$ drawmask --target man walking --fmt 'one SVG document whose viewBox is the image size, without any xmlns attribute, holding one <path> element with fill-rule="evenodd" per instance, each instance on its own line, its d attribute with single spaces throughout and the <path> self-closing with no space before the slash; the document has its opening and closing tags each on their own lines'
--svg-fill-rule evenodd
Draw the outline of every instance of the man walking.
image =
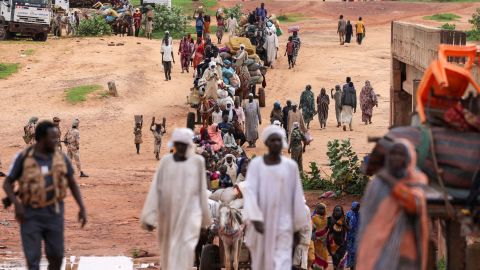
<svg viewBox="0 0 480 270">
<path fill-rule="evenodd" d="M 163 43 L 161 49 L 162 59 L 162 63 L 164 68 L 165 76 L 165 81 L 171 80 L 172 60 L 174 64 L 175 63 L 172 44 L 170 38 L 166 36 L 163 41 Z"/>
<path fill-rule="evenodd" d="M 202 156 L 193 153 L 193 132 L 186 127 L 174 130 L 170 144 L 175 148 L 174 154 L 168 154 L 163 157 L 155 174 L 141 215 L 141 225 L 150 231 L 157 227 L 159 243 L 161 266 L 163 270 L 184 270 L 191 269 L 193 265 L 194 251 L 199 238 L 201 229 L 207 227 L 211 221 L 207 198 L 207 187 L 205 162 Z"/>
<path fill-rule="evenodd" d="M 80 177 L 89 177 L 82 171 L 81 166 L 79 149 L 80 143 L 79 123 L 79 119 L 75 119 L 72 124 L 72 128 L 65 134 L 64 141 L 67 146 L 67 155 L 70 159 L 71 160 L 75 160 L 76 165 L 78 170 L 80 173 Z"/>
<path fill-rule="evenodd" d="M 356 95 L 356 91 L 354 87 L 353 82 L 350 81 L 347 87 L 344 86 L 344 91 L 343 91 L 341 100 L 342 108 L 341 117 L 343 126 L 343 130 L 346 131 L 346 126 L 348 123 L 350 131 L 353 131 L 352 126 L 352 122 L 353 114 L 356 113 L 357 102 Z"/>
<path fill-rule="evenodd" d="M 342 109 L 341 104 L 342 93 L 343 93 L 340 87 L 340 85 L 336 85 L 335 88 L 335 92 L 334 94 L 332 89 L 331 94 L 332 99 L 335 101 L 335 110 L 337 123 L 337 127 L 341 127 L 341 113 Z"/>
<path fill-rule="evenodd" d="M 307 129 L 309 129 L 309 125 L 313 118 L 316 113 L 315 108 L 315 99 L 314 94 L 311 90 L 311 85 L 307 85 L 305 90 L 302 93 L 300 99 L 300 103 L 299 107 L 302 111 L 303 116 Z"/>
<path fill-rule="evenodd" d="M 245 106 L 245 115 L 246 139 L 248 143 L 248 148 L 256 148 L 256 142 L 258 138 L 258 125 L 261 125 L 261 116 L 259 106 L 257 102 L 253 99 L 253 95 L 254 94 L 250 93 L 248 102 Z"/>
<path fill-rule="evenodd" d="M 363 20 L 362 22 L 362 17 L 359 17 L 359 20 L 355 26 L 356 29 L 357 41 L 358 44 L 361 45 L 364 37 L 365 37 L 365 26 Z"/>
<path fill-rule="evenodd" d="M 344 45 L 345 41 L 346 24 L 346 20 L 345 22 L 343 15 L 340 15 L 338 23 L 337 32 L 337 33 L 339 36 L 340 41 L 340 45 Z"/>
<path fill-rule="evenodd" d="M 87 223 L 86 212 L 82 200 L 79 188 L 75 180 L 72 166 L 69 159 L 57 148 L 57 129 L 53 123 L 47 121 L 37 124 L 35 135 L 36 143 L 17 155 L 13 163 L 12 168 L 3 185 L 4 190 L 10 200 L 15 207 L 15 218 L 20 224 L 20 233 L 28 270 L 38 270 L 41 257 L 42 239 L 44 243 L 46 256 L 49 264 L 48 269 L 53 270 L 61 270 L 64 253 L 64 199 L 69 188 L 80 209 L 78 219 L 82 228 Z M 18 180 L 19 192 L 18 197 L 14 192 L 14 185 Z"/>
<path fill-rule="evenodd" d="M 244 201 L 244 217 L 248 225 L 245 238 L 252 257 L 252 270 L 292 270 L 293 235 L 308 226 L 309 222 L 305 214 L 304 196 L 297 165 L 291 160 L 281 155 L 282 149 L 287 148 L 286 135 L 283 128 L 271 125 L 263 131 L 262 138 L 268 149 L 268 153 L 261 157 L 253 159 L 249 165 L 246 178 Z"/>
<path fill-rule="evenodd" d="M 236 18 L 235 18 L 233 14 L 231 14 L 227 21 L 227 29 L 229 33 L 230 37 L 235 37 L 236 35 L 236 31 L 238 27 L 238 23 Z"/>
<path fill-rule="evenodd" d="M 286 106 L 282 108 L 283 120 L 284 126 L 283 126 L 285 130 L 287 133 L 287 138 L 289 134 L 288 120 L 289 114 L 289 113 L 292 108 L 292 102 L 289 100 L 286 101 Z"/>
</svg>

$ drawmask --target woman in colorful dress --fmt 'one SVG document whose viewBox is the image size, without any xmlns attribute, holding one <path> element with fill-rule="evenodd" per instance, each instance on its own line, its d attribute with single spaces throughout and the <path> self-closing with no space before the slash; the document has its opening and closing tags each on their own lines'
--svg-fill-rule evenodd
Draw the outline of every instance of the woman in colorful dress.
<svg viewBox="0 0 480 270">
<path fill-rule="evenodd" d="M 373 109 L 375 106 L 378 107 L 378 101 L 375 93 L 370 83 L 370 81 L 366 80 L 365 85 L 362 89 L 360 93 L 360 105 L 362 112 L 362 122 L 363 122 L 367 125 L 372 123 Z"/>
<path fill-rule="evenodd" d="M 219 9 L 216 14 L 217 25 L 217 29 L 216 34 L 218 40 L 218 44 L 221 44 L 225 29 L 225 22 L 222 9 Z"/>
<path fill-rule="evenodd" d="M 313 240 L 314 238 L 314 252 L 315 258 L 311 269 L 318 270 L 324 270 L 328 268 L 328 251 L 326 243 L 328 230 L 327 222 L 326 205 L 320 202 L 315 208 L 312 217 L 312 221 L 314 229 Z"/>
<path fill-rule="evenodd" d="M 189 65 L 191 53 L 191 50 L 190 41 L 187 36 L 184 36 L 180 43 L 179 47 L 179 51 L 178 54 L 180 55 L 181 59 L 182 74 L 184 71 L 189 72 Z"/>
</svg>

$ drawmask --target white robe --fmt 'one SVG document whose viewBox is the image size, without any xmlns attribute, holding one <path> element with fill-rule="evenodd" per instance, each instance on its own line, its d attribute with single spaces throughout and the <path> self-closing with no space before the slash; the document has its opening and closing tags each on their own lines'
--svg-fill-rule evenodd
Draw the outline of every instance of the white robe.
<svg viewBox="0 0 480 270">
<path fill-rule="evenodd" d="M 150 225 L 157 227 L 160 252 L 160 257 L 162 270 L 185 270 L 193 268 L 194 250 L 197 244 L 201 228 L 207 226 L 211 223 L 209 206 L 207 200 L 207 190 L 204 158 L 198 155 L 193 155 L 183 162 L 175 162 L 171 153 L 162 158 L 154 177 L 141 216 L 141 222 L 143 226 Z"/>
<path fill-rule="evenodd" d="M 236 36 L 236 30 L 238 26 L 238 22 L 237 22 L 236 18 L 228 18 L 227 23 L 227 28 L 230 35 L 231 37 Z"/>
<path fill-rule="evenodd" d="M 246 237 L 246 242 L 251 252 L 252 258 L 252 270 L 291 270 L 292 264 L 292 256 L 293 234 L 308 225 L 309 221 L 305 214 L 304 194 L 300 181 L 298 168 L 295 162 L 283 156 L 280 164 L 269 166 L 265 164 L 263 156 L 252 160 L 247 171 L 244 199 L 244 218 L 247 223 L 254 221 L 264 222 L 264 234 L 257 233 L 253 225 L 247 226 Z"/>
<path fill-rule="evenodd" d="M 218 97 L 217 90 L 218 92 L 218 78 L 221 78 L 219 77 L 217 69 L 213 69 L 207 68 L 204 72 L 202 79 L 206 81 L 205 92 L 205 97 L 208 99 L 215 99 L 215 101 Z"/>
<path fill-rule="evenodd" d="M 293 261 L 293 265 L 295 266 L 299 266 L 303 269 L 307 269 L 308 259 L 308 250 L 310 245 L 312 234 L 312 227 L 310 222 L 309 224 L 300 231 L 299 235 L 300 237 L 298 245 L 295 248 Z M 311 213 L 309 207 L 305 204 L 305 210 L 306 216 L 309 221 L 311 217 Z"/>
<path fill-rule="evenodd" d="M 277 50 L 278 46 L 278 38 L 276 34 L 271 34 L 273 35 L 267 35 L 265 44 L 264 45 L 265 50 L 266 48 L 267 54 L 267 61 L 272 65 L 274 65 L 276 61 Z"/>
</svg>

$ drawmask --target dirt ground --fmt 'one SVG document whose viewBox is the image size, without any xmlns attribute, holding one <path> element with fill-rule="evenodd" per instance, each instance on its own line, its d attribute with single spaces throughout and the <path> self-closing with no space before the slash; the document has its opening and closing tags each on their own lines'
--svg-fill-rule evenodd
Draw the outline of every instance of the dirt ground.
<svg viewBox="0 0 480 270">
<path fill-rule="evenodd" d="M 106 37 L 102 38 L 81 38 L 50 39 L 45 43 L 14 41 L 0 43 L 0 62 L 20 63 L 21 71 L 0 83 L 0 100 L 4 101 L 0 109 L 0 153 L 4 171 L 10 165 L 12 156 L 23 148 L 22 127 L 32 115 L 46 120 L 58 115 L 62 120 L 61 126 L 64 134 L 74 118 L 80 118 L 82 168 L 91 178 L 78 179 L 87 209 L 89 223 L 82 231 L 76 221 L 77 208 L 71 197 L 67 199 L 66 222 L 66 254 L 71 255 L 131 255 L 131 250 L 136 248 L 156 253 L 155 234 L 141 230 L 138 219 L 157 162 L 153 154 L 153 137 L 147 129 L 152 116 L 167 118 L 167 132 L 161 151 L 166 154 L 166 144 L 173 128 L 186 126 L 186 114 L 190 110 L 185 101 L 192 83 L 192 74 L 181 74 L 179 60 L 174 67 L 173 80 L 165 83 L 160 60 L 160 41 L 129 37 Z M 326 167 L 326 143 L 333 139 L 351 139 L 355 151 L 362 156 L 372 149 L 366 137 L 383 135 L 389 125 L 390 53 L 390 20 L 407 20 L 439 27 L 440 23 L 422 20 L 423 16 L 441 12 L 453 12 L 462 16 L 456 28 L 468 29 L 467 21 L 479 3 L 445 4 L 422 4 L 395 2 L 377 2 L 355 3 L 308 1 L 267 1 L 267 9 L 274 14 L 302 13 L 307 19 L 294 24 L 301 25 L 302 46 L 295 70 L 288 70 L 287 59 L 283 57 L 286 33 L 280 39 L 279 59 L 274 69 L 267 74 L 267 108 L 261 109 L 264 126 L 269 120 L 269 114 L 273 103 L 278 100 L 284 104 L 287 99 L 299 102 L 300 92 L 310 83 L 317 96 L 323 86 L 328 89 L 344 82 L 346 76 L 351 76 L 359 92 L 365 80 L 370 80 L 379 98 L 379 108 L 374 110 L 373 126 L 361 125 L 361 112 L 354 115 L 354 132 L 344 132 L 336 127 L 334 109 L 331 104 L 327 130 L 320 130 L 317 118 L 311 123 L 311 130 L 314 140 L 304 156 L 304 168 L 313 160 Z M 363 45 L 339 46 L 336 31 L 336 19 L 340 13 L 353 20 L 362 15 L 366 23 L 367 35 Z M 0 210 L 0 244 L 7 247 L 0 251 L 0 258 L 20 256 L 19 228 L 14 219 L 13 210 Z M 112 80 L 116 82 L 120 97 L 116 98 L 102 98 L 94 93 L 85 103 L 70 105 L 65 100 L 65 88 L 88 84 L 99 84 L 105 86 Z M 141 155 L 136 155 L 133 140 L 134 114 L 143 114 L 146 120 Z M 328 200 L 330 210 L 337 202 L 348 208 L 354 198 L 348 197 L 338 201 Z M 310 193 L 306 196 L 311 206 L 318 200 L 318 193 Z M 124 46 L 108 47 L 109 41 L 124 42 Z M 263 154 L 266 148 L 259 147 L 248 154 Z M 258 2 L 242 2 L 247 9 L 252 9 Z M 221 1 L 219 5 L 232 6 L 236 1 Z M 23 55 L 22 50 L 33 49 L 33 55 Z"/>
</svg>

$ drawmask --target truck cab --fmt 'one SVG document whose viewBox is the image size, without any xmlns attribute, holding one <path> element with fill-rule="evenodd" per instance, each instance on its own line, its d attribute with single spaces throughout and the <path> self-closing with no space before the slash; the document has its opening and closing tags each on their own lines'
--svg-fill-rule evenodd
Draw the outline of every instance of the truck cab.
<svg viewBox="0 0 480 270">
<path fill-rule="evenodd" d="M 50 28 L 50 24 L 52 16 L 51 4 L 50 0 L 0 0 L 0 40 L 5 40 L 16 35 L 25 36 L 31 36 L 34 40 L 41 41 L 46 41 Z"/>
</svg>

